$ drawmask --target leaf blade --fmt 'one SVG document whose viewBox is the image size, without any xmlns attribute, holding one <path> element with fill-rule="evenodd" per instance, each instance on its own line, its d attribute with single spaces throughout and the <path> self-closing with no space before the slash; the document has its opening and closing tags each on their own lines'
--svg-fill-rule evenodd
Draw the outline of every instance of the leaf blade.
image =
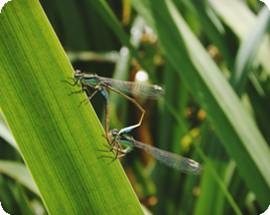
<svg viewBox="0 0 270 215">
<path fill-rule="evenodd" d="M 82 99 L 87 99 L 82 95 L 68 95 L 75 89 L 62 81 L 72 76 L 72 69 L 62 48 L 46 18 L 37 0 L 29 0 L 25 1 L 17 0 L 9 3 L 0 16 L 0 21 L 2 29 L 0 33 L 0 53 L 1 71 L 0 80 L 4 82 L 0 90 L 0 103 L 4 114 L 26 162 L 40 191 L 42 198 L 50 214 L 83 213 L 103 213 L 118 214 L 128 211 L 132 214 L 138 214 L 142 213 L 140 205 L 121 168 L 118 161 L 110 165 L 105 161 L 99 158 L 98 150 L 106 143 L 101 126 L 91 106 L 86 104 L 78 107 Z"/>
</svg>

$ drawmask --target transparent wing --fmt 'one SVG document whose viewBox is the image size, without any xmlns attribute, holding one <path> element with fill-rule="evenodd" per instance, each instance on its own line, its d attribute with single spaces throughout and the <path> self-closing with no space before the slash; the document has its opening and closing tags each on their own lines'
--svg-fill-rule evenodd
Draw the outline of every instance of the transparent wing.
<svg viewBox="0 0 270 215">
<path fill-rule="evenodd" d="M 157 85 L 155 85 L 140 83 L 135 82 L 118 80 L 109 78 L 101 77 L 99 77 L 102 82 L 122 92 L 134 95 L 141 97 L 145 97 L 153 99 L 155 99 L 165 94 L 163 88 Z"/>
<path fill-rule="evenodd" d="M 201 170 L 201 165 L 197 162 L 189 158 L 188 158 L 163 150 L 157 148 L 143 143 L 135 140 L 131 140 L 134 146 L 138 148 L 140 148 L 144 150 L 150 154 L 157 160 L 163 163 L 168 166 L 183 172 L 196 175 L 200 174 Z"/>
</svg>

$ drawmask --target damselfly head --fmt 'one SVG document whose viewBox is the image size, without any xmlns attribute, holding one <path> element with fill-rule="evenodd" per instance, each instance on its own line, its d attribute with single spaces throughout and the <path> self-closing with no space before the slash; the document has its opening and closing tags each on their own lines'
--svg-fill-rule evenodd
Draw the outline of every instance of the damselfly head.
<svg viewBox="0 0 270 215">
<path fill-rule="evenodd" d="M 75 70 L 74 74 L 74 78 L 75 80 L 79 80 L 83 82 L 86 82 L 91 85 L 95 85 L 99 83 L 100 81 L 100 79 L 98 75 L 96 74 L 82 72 L 81 70 Z"/>
<path fill-rule="evenodd" d="M 74 73 L 74 77 L 75 79 L 79 79 L 83 77 L 84 75 L 84 73 L 80 70 L 75 70 Z"/>
<path fill-rule="evenodd" d="M 118 135 L 119 131 L 118 129 L 113 129 L 111 130 L 110 131 L 110 135 L 114 137 Z"/>
</svg>

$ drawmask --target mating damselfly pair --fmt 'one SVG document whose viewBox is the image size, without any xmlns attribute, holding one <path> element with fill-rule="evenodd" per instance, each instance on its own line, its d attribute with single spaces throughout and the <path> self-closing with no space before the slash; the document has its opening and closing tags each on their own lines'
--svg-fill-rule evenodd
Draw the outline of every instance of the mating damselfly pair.
<svg viewBox="0 0 270 215">
<path fill-rule="evenodd" d="M 74 85 L 81 84 L 83 89 L 89 93 L 89 88 L 93 91 L 88 97 L 90 101 L 96 93 L 100 92 L 104 96 L 106 105 L 105 106 L 105 132 L 106 138 L 109 143 L 112 150 L 116 153 L 116 157 L 120 157 L 131 151 L 134 147 L 139 148 L 144 150 L 150 154 L 156 159 L 168 166 L 186 173 L 195 174 L 199 174 L 201 170 L 201 167 L 199 163 L 191 159 L 178 155 L 174 153 L 168 152 L 138 141 L 132 138 L 132 136 L 127 134 L 127 133 L 141 125 L 145 112 L 144 108 L 133 98 L 129 94 L 133 95 L 156 99 L 164 94 L 163 88 L 157 85 L 153 85 L 149 84 L 118 80 L 110 78 L 102 77 L 95 74 L 91 74 L 82 72 L 80 70 L 76 70 L 74 74 Z M 109 126 L 109 113 L 108 109 L 109 91 L 115 92 L 131 102 L 141 111 L 141 115 L 138 123 L 125 127 L 119 130 L 115 129 L 110 131 Z"/>
</svg>

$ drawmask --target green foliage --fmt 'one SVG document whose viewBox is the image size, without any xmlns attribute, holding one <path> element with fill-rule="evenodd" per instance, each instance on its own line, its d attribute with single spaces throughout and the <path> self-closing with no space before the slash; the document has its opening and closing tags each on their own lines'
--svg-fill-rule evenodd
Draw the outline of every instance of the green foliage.
<svg viewBox="0 0 270 215">
<path fill-rule="evenodd" d="M 160 84 L 166 91 L 165 97 L 157 101 L 153 101 L 136 98 L 145 108 L 147 113 L 142 126 L 132 133 L 136 139 L 197 160 L 204 166 L 201 176 L 189 176 L 163 166 L 138 150 L 127 155 L 122 161 L 133 188 L 142 204 L 155 214 L 258 214 L 266 209 L 269 203 L 270 184 L 269 115 L 270 78 L 269 49 L 269 11 L 259 3 L 229 0 L 192 1 L 156 0 L 93 1 L 89 0 L 65 1 L 41 1 L 45 11 L 73 66 L 84 71 L 95 72 L 102 76 L 109 76 L 119 79 L 135 80 L 137 70 L 146 70 L 152 83 Z M 43 203 L 48 213 L 89 214 L 140 214 L 142 210 L 119 164 L 100 157 L 110 155 L 100 151 L 106 144 L 102 128 L 91 105 L 79 103 L 87 98 L 82 94 L 70 94 L 81 88 L 69 86 L 65 81 L 72 77 L 72 67 L 36 0 L 14 0 L 0 14 L 0 80 L 2 84 L 0 90 L 0 104 L 6 121 L 16 141 L 17 146 L 1 117 L 0 124 L 0 200 L 6 209 L 14 213 L 36 213 Z M 120 128 L 138 121 L 139 113 L 137 109 L 120 97 L 110 93 L 110 126 Z M 100 120 L 104 121 L 104 102 L 102 97 L 97 95 L 91 101 Z M 26 170 L 26 165 L 33 177 L 34 183 Z M 39 191 L 35 188 L 34 181 Z"/>
</svg>

